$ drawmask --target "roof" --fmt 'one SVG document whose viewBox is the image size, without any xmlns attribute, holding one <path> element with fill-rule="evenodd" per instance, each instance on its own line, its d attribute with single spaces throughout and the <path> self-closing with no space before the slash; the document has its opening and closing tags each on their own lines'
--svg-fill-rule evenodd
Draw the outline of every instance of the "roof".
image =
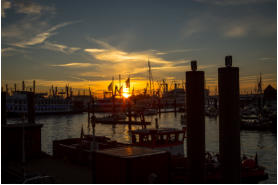
<svg viewBox="0 0 278 185">
<path fill-rule="evenodd" d="M 274 88 L 270 85 L 269 85 L 265 88 L 264 92 L 266 93 L 267 92 L 276 92 L 276 89 Z"/>
<path fill-rule="evenodd" d="M 143 133 L 147 134 L 152 133 L 159 133 L 157 134 L 169 133 L 184 132 L 182 129 L 172 128 L 160 128 L 158 129 L 143 129 L 133 130 L 132 133 L 139 133 L 137 134 Z"/>
<path fill-rule="evenodd" d="M 98 151 L 97 153 L 112 156 L 123 158 L 135 158 L 149 156 L 161 154 L 168 153 L 165 151 L 156 150 L 144 147 L 130 146 L 126 146 L 124 147 L 120 147 L 108 149 Z"/>
<path fill-rule="evenodd" d="M 42 127 L 43 125 L 44 124 L 40 124 L 34 123 L 35 124 L 30 123 L 26 123 L 22 124 L 23 123 L 20 123 L 16 124 L 8 124 L 2 125 L 2 128 L 21 128 L 26 127 L 24 128 L 37 127 Z"/>
</svg>

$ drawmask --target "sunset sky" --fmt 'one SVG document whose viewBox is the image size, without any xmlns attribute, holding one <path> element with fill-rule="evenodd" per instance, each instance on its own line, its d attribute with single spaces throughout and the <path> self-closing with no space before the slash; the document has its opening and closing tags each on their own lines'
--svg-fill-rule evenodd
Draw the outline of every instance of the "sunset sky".
<svg viewBox="0 0 278 185">
<path fill-rule="evenodd" d="M 35 79 L 39 87 L 48 87 L 52 85 L 63 87 L 68 83 L 75 88 L 81 88 L 106 89 L 113 76 L 117 79 L 120 73 L 124 81 L 130 74 L 132 87 L 143 88 L 146 84 L 148 66 L 146 61 L 150 60 L 155 81 L 166 79 L 170 82 L 172 80 L 185 80 L 185 71 L 189 69 L 190 60 L 198 60 L 198 70 L 205 70 L 206 86 L 215 90 L 217 83 L 217 68 L 224 65 L 224 59 L 226 55 L 233 55 L 233 65 L 240 67 L 240 82 L 241 90 L 249 90 L 254 89 L 258 76 L 262 72 L 263 82 L 263 88 L 270 84 L 276 87 L 277 65 L 277 10 L 276 0 L 189 0 L 185 1 L 147 0 L 106 0 L 92 1 L 60 0 L 22 1 L 2 0 L 2 32 L 1 70 L 2 86 L 7 83 L 11 86 L 16 82 L 20 88 L 22 79 L 31 87 L 31 81 Z"/>
</svg>

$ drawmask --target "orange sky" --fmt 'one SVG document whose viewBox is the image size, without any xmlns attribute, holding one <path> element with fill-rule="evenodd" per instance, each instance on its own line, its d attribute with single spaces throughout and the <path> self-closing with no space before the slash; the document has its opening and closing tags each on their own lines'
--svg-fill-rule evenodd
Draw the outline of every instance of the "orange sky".
<svg viewBox="0 0 278 185">
<path fill-rule="evenodd" d="M 37 92 L 47 92 L 52 85 L 56 88 L 56 85 L 61 92 L 62 88 L 64 92 L 64 88 L 68 83 L 72 87 L 75 94 L 80 89 L 82 95 L 84 88 L 87 95 L 89 87 L 95 94 L 102 94 L 103 92 L 108 90 L 108 87 L 112 80 L 100 81 L 54 81 L 36 80 L 36 86 Z M 241 93 L 249 93 L 254 91 L 256 85 L 257 77 L 254 77 L 254 80 L 252 77 L 251 79 L 241 78 L 240 83 L 240 89 Z M 130 94 L 134 86 L 135 93 L 142 92 L 144 88 L 146 88 L 147 81 L 144 79 L 135 79 L 137 80 L 131 78 L 130 85 Z M 206 88 L 210 90 L 211 95 L 215 94 L 217 86 L 218 81 L 214 81 L 210 80 L 206 80 Z M 178 84 L 181 89 L 183 84 L 186 80 L 166 80 L 169 90 L 174 88 L 174 83 Z M 269 84 L 276 88 L 277 88 L 276 81 L 271 78 L 264 78 L 263 81 L 263 89 Z M 13 83 L 9 82 L 8 85 L 9 90 L 14 88 L 14 83 L 17 85 L 17 89 L 21 90 L 22 86 L 22 82 L 13 82 Z M 25 84 L 26 90 L 32 88 L 32 80 L 26 80 Z M 158 88 L 160 82 L 154 81 L 155 88 Z M 119 86 L 119 80 L 115 79 L 113 84 Z M 125 80 L 127 79 L 122 79 L 121 83 L 126 89 Z M 5 82 L 1 87 L 5 88 Z"/>
</svg>

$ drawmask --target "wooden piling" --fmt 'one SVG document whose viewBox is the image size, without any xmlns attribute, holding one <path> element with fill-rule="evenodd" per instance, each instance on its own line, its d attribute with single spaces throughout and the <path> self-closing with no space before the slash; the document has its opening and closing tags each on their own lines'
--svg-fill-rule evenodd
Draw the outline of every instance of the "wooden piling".
<svg viewBox="0 0 278 185">
<path fill-rule="evenodd" d="M 195 68 L 193 71 L 186 71 L 186 90 L 187 124 L 187 145 L 188 167 L 188 183 L 198 183 L 200 184 L 205 182 L 205 130 L 204 107 L 204 71 L 198 71 L 197 72 Z"/>
<path fill-rule="evenodd" d="M 218 68 L 218 76 L 219 98 L 219 127 L 220 131 L 219 135 L 220 147 L 220 157 L 222 177 L 222 183 L 240 183 L 240 169 L 241 165 L 240 156 L 240 129 L 239 94 L 239 67 L 231 67 L 232 57 L 230 56 L 225 57 L 226 63 L 226 67 Z"/>
<path fill-rule="evenodd" d="M 6 125 L 6 92 L 1 92 L 1 125 Z"/>
</svg>

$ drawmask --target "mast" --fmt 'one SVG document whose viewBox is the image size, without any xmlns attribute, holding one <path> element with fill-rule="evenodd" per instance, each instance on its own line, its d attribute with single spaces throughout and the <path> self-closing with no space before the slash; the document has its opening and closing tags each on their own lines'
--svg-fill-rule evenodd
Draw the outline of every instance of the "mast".
<svg viewBox="0 0 278 185">
<path fill-rule="evenodd" d="M 35 95 L 35 80 L 33 80 L 33 92 Z"/>
<path fill-rule="evenodd" d="M 114 96 L 114 75 L 112 78 L 112 96 Z"/>
<path fill-rule="evenodd" d="M 118 92 L 119 90 L 119 95 L 122 96 L 121 90 L 122 92 L 121 85 L 121 75 L 119 73 L 119 87 Z"/>
<path fill-rule="evenodd" d="M 150 62 L 148 57 L 148 65 L 149 71 L 148 69 L 149 83 L 150 91 L 150 95 L 152 95 L 152 84 L 153 86 L 152 81 L 153 81 L 151 67 Z"/>
<path fill-rule="evenodd" d="M 115 113 L 115 95 L 113 93 L 114 83 L 114 75 L 112 78 L 112 108 L 113 116 Z M 115 94 L 116 94 L 116 88 L 115 90 Z"/>
<path fill-rule="evenodd" d="M 6 92 L 8 95 L 8 84 L 6 84 Z"/>
<path fill-rule="evenodd" d="M 23 80 L 22 83 L 22 91 L 25 91 L 25 84 Z"/>
<path fill-rule="evenodd" d="M 262 77 L 260 72 L 260 75 L 258 85 L 258 90 L 259 98 L 258 102 L 259 106 L 258 109 L 259 107 L 259 114 L 261 114 L 262 110 L 262 105 L 263 107 L 262 102 Z"/>
</svg>

